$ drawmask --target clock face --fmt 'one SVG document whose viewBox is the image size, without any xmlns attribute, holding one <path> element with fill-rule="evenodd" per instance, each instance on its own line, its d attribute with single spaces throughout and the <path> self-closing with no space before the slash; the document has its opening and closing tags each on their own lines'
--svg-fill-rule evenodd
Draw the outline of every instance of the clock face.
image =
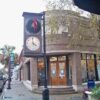
<svg viewBox="0 0 100 100">
<path fill-rule="evenodd" d="M 38 37 L 32 36 L 30 37 L 28 37 L 26 41 L 26 45 L 29 50 L 34 51 L 38 50 L 40 47 L 40 41 Z"/>
<path fill-rule="evenodd" d="M 26 24 L 26 28 L 29 33 L 33 33 L 34 34 L 38 33 L 41 29 L 41 23 L 35 18 L 33 19 L 28 20 L 28 22 Z"/>
</svg>

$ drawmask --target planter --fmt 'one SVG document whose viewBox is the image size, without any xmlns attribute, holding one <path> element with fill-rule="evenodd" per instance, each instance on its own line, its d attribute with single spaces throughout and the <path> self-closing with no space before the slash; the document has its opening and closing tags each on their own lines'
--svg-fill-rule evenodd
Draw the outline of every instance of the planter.
<svg viewBox="0 0 100 100">
<path fill-rule="evenodd" d="M 88 100 L 99 100 L 95 98 L 90 95 L 92 94 L 88 94 Z"/>
<path fill-rule="evenodd" d="M 96 87 L 94 88 L 90 91 L 85 91 L 85 94 L 87 94 L 88 100 L 100 100 L 100 87 Z"/>
</svg>

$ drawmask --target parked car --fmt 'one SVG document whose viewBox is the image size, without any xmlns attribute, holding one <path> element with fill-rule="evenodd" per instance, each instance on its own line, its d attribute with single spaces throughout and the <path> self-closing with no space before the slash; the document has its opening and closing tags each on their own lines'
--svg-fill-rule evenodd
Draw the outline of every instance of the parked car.
<svg viewBox="0 0 100 100">
<path fill-rule="evenodd" d="M 7 79 L 3 78 L 3 76 L 0 76 L 0 91 L 1 93 L 3 89 L 6 82 L 6 80 Z"/>
</svg>

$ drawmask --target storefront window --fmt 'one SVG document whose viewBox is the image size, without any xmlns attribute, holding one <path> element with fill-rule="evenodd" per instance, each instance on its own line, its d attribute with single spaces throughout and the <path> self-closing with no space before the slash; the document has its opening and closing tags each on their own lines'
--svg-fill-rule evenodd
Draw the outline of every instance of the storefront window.
<svg viewBox="0 0 100 100">
<path fill-rule="evenodd" d="M 68 70 L 69 74 L 69 80 L 72 80 L 72 60 L 70 56 L 69 57 L 69 72 Z"/>
<path fill-rule="evenodd" d="M 59 63 L 59 77 L 61 77 L 61 78 L 65 76 L 65 64 L 66 63 L 63 62 Z"/>
<path fill-rule="evenodd" d="M 86 82 L 87 80 L 87 71 L 86 64 L 86 60 L 81 60 L 82 73 L 82 82 Z"/>
<path fill-rule="evenodd" d="M 56 70 L 57 71 L 56 67 L 56 63 L 51 63 L 51 77 L 54 78 L 55 78 L 57 74 Z"/>
<path fill-rule="evenodd" d="M 97 68 L 99 80 L 100 80 L 100 60 L 98 58 L 97 63 Z"/>
<path fill-rule="evenodd" d="M 95 67 L 94 58 L 94 54 L 81 54 L 81 60 L 82 74 L 82 81 L 85 82 L 88 80 L 86 79 L 95 79 L 96 78 L 95 73 Z M 88 78 L 87 76 L 88 74 Z"/>
<path fill-rule="evenodd" d="M 50 57 L 50 61 L 57 61 L 57 57 Z"/>
<path fill-rule="evenodd" d="M 89 59 L 87 60 L 88 72 L 88 78 L 91 79 L 95 79 L 96 78 L 95 73 L 95 68 L 94 59 Z"/>
<path fill-rule="evenodd" d="M 81 58 L 82 60 L 86 60 L 86 54 L 81 54 Z"/>
<path fill-rule="evenodd" d="M 59 56 L 58 59 L 58 61 L 66 61 L 66 56 Z"/>
<path fill-rule="evenodd" d="M 44 84 L 45 75 L 44 72 L 44 59 L 42 58 L 38 58 L 38 84 L 39 86 Z"/>
<path fill-rule="evenodd" d="M 90 79 L 94 79 L 92 80 L 96 79 L 95 72 L 95 67 L 94 54 L 87 54 L 87 61 L 88 73 L 88 78 Z"/>
</svg>

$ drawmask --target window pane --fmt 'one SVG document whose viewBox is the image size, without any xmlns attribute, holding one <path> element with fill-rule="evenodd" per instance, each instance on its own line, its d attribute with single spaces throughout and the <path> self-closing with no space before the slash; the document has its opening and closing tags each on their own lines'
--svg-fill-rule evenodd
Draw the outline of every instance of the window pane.
<svg viewBox="0 0 100 100">
<path fill-rule="evenodd" d="M 90 59 L 91 58 L 90 54 L 87 54 L 87 59 Z"/>
<path fill-rule="evenodd" d="M 86 54 L 82 54 L 81 57 L 82 60 L 85 60 L 86 58 Z"/>
<path fill-rule="evenodd" d="M 50 61 L 57 61 L 57 57 L 50 57 Z"/>
<path fill-rule="evenodd" d="M 96 55 L 96 59 L 99 60 L 100 60 L 100 55 Z"/>
<path fill-rule="evenodd" d="M 82 73 L 82 82 L 86 82 L 87 80 L 87 71 L 86 64 L 86 60 L 81 60 Z"/>
<path fill-rule="evenodd" d="M 44 76 L 45 78 L 44 69 L 44 58 L 38 58 L 38 64 L 37 62 L 38 68 L 38 85 L 40 86 L 44 84 Z"/>
<path fill-rule="evenodd" d="M 100 60 L 97 60 L 97 68 L 99 80 L 100 80 Z"/>
<path fill-rule="evenodd" d="M 94 60 L 92 59 L 88 59 L 87 62 L 88 67 L 88 71 L 89 79 L 95 79 L 96 78 L 95 75 L 95 67 Z"/>
<path fill-rule="evenodd" d="M 65 61 L 66 60 L 66 56 L 59 56 L 58 59 L 58 61 Z"/>
<path fill-rule="evenodd" d="M 94 55 L 91 55 L 91 59 L 94 59 Z"/>
</svg>

